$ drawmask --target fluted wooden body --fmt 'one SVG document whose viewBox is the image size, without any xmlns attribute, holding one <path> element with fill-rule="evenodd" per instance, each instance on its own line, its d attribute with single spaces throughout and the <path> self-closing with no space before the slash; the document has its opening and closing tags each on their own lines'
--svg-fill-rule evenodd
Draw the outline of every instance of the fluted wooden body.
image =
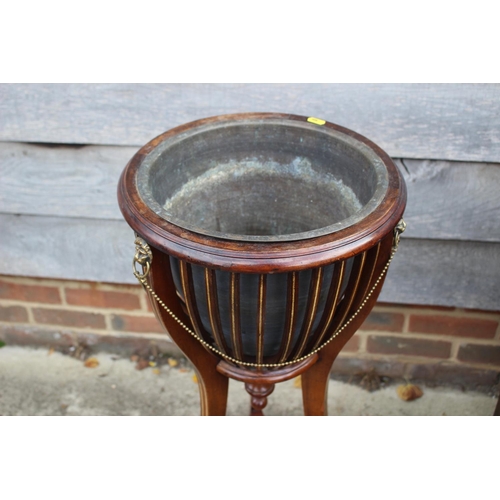
<svg viewBox="0 0 500 500">
<path fill-rule="evenodd" d="M 198 336 L 224 354 L 248 363 L 264 364 L 289 362 L 305 356 L 323 344 L 357 310 L 378 276 L 376 269 L 383 268 L 390 256 L 390 248 L 384 248 L 378 243 L 371 248 L 352 257 L 334 263 L 305 270 L 285 273 L 262 274 L 236 273 L 204 267 L 171 257 L 170 263 L 178 296 L 192 321 L 193 328 Z"/>
</svg>

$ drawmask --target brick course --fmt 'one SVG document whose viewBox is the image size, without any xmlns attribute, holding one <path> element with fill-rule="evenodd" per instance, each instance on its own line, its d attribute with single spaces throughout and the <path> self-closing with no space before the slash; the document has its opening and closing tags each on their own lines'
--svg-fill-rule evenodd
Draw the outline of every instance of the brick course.
<svg viewBox="0 0 500 500">
<path fill-rule="evenodd" d="M 58 288 L 50 286 L 30 285 L 8 282 L 0 279 L 0 299 L 5 299 L 52 304 L 60 304 L 61 300 L 59 290 Z"/>
<path fill-rule="evenodd" d="M 400 313 L 388 312 L 373 310 L 359 329 L 364 330 L 374 330 L 379 331 L 402 332 L 404 321 L 404 315 Z"/>
<path fill-rule="evenodd" d="M 451 352 L 451 343 L 449 342 L 399 337 L 377 336 L 369 336 L 367 343 L 367 350 L 372 353 L 394 355 L 415 356 L 433 358 L 441 358 L 445 359 L 449 357 Z"/>
<path fill-rule="evenodd" d="M 79 289 L 65 288 L 65 294 L 67 303 L 72 305 L 102 308 L 111 308 L 132 310 L 141 308 L 139 296 L 131 293 L 85 289 Z"/>
<path fill-rule="evenodd" d="M 28 321 L 28 316 L 27 311 L 24 307 L 20 306 L 4 306 L 6 307 L 0 305 L 0 321 L 11 322 L 18 322 L 22 323 Z"/>
<path fill-rule="evenodd" d="M 34 308 L 33 311 L 34 318 L 37 323 L 59 325 L 81 328 L 105 329 L 105 321 L 104 316 L 100 314 L 78 311 L 74 311 L 59 309 L 50 309 Z"/>
<path fill-rule="evenodd" d="M 405 377 L 459 383 L 473 387 L 500 381 L 500 312 L 383 303 L 376 306 L 355 336 L 348 341 L 334 365 L 333 373 L 352 374 L 375 369 L 379 374 L 391 377 Z M 154 342 L 160 345 L 172 345 L 153 313 L 144 290 L 139 286 L 0 276 L 0 339 L 10 344 L 49 346 L 62 342 L 66 345 L 79 339 L 103 348 L 128 350 Z"/>
<path fill-rule="evenodd" d="M 452 316 L 424 315 L 417 315 L 411 314 L 409 320 L 409 332 L 436 334 L 477 338 L 494 338 L 498 325 L 498 321 L 474 318 L 469 318 L 461 316 L 456 317 Z"/>
<path fill-rule="evenodd" d="M 461 345 L 457 357 L 461 361 L 478 364 L 493 365 L 500 367 L 500 345 L 496 345 L 464 344 L 466 345 Z"/>
<path fill-rule="evenodd" d="M 119 331 L 125 331 L 143 333 L 150 332 L 165 333 L 158 321 L 155 317 L 120 315 L 113 314 L 111 318 L 112 329 Z"/>
</svg>

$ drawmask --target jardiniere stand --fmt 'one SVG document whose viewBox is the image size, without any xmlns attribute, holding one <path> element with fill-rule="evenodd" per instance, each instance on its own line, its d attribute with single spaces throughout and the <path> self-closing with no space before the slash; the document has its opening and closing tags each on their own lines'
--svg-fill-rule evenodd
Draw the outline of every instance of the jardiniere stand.
<svg viewBox="0 0 500 500">
<path fill-rule="evenodd" d="M 118 197 L 122 213 L 137 235 L 133 271 L 150 296 L 157 316 L 174 341 L 194 365 L 198 375 L 202 415 L 225 415 L 229 377 L 242 381 L 251 397 L 251 414 L 260 415 L 276 383 L 301 375 L 305 415 L 325 415 L 328 377 L 335 358 L 366 317 L 376 301 L 404 227 L 402 217 L 406 202 L 406 190 L 403 178 L 388 155 L 368 139 L 352 131 L 317 118 L 271 113 L 254 113 L 213 117 L 187 124 L 164 133 L 141 148 L 126 167 L 119 182 Z"/>
</svg>

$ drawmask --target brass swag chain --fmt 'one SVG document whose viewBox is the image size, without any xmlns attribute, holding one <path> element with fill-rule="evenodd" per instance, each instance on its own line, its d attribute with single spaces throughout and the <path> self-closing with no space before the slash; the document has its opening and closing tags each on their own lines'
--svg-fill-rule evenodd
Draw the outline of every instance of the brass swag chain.
<svg viewBox="0 0 500 500">
<path fill-rule="evenodd" d="M 273 368 L 282 367 L 297 363 L 304 360 L 317 353 L 337 337 L 357 316 L 362 310 L 374 292 L 387 271 L 398 249 L 401 235 L 406 228 L 406 224 L 402 218 L 394 230 L 394 238 L 393 245 L 390 257 L 373 286 L 367 294 L 358 308 L 348 320 L 336 330 L 328 340 L 311 352 L 294 360 L 280 363 L 266 363 L 262 364 L 246 362 L 241 361 L 223 353 L 205 341 L 179 319 L 160 298 L 148 283 L 146 279 L 149 273 L 152 259 L 152 254 L 150 249 L 146 242 L 140 237 L 135 238 L 136 252 L 133 262 L 133 272 L 137 279 L 162 308 L 187 332 L 202 344 L 206 348 L 228 361 L 241 366 L 260 368 Z M 136 268 L 137 263 L 142 266 L 142 273 L 138 272 Z"/>
</svg>

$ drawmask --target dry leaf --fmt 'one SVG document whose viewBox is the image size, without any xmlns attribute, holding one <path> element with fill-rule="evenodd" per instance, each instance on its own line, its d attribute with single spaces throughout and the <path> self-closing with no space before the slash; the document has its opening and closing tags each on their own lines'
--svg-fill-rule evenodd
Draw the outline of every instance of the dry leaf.
<svg viewBox="0 0 500 500">
<path fill-rule="evenodd" d="M 149 365 L 150 367 L 154 367 L 156 366 L 156 362 L 153 361 L 149 361 Z"/>
<path fill-rule="evenodd" d="M 55 351 L 56 350 L 52 347 L 51 347 L 48 352 L 48 354 L 49 356 L 53 354 Z"/>
<path fill-rule="evenodd" d="M 84 362 L 84 366 L 88 368 L 95 368 L 95 367 L 99 366 L 99 360 L 98 362 L 97 358 L 89 358 Z"/>
<path fill-rule="evenodd" d="M 155 368 L 152 370 L 153 374 L 158 375 L 160 374 L 160 370 L 159 368 Z"/>
<path fill-rule="evenodd" d="M 294 383 L 293 384 L 295 388 L 300 388 L 302 387 L 301 376 L 299 376 L 294 379 Z"/>
<path fill-rule="evenodd" d="M 133 362 L 137 362 L 139 360 L 139 356 L 137 355 L 132 355 L 130 358 L 131 361 Z"/>
<path fill-rule="evenodd" d="M 198 383 L 198 378 L 196 374 L 193 374 L 192 379 L 194 383 Z"/>
<path fill-rule="evenodd" d="M 167 361 L 170 367 L 174 367 L 178 365 L 178 361 L 176 359 L 172 358 L 168 358 L 168 360 Z"/>
<path fill-rule="evenodd" d="M 184 373 L 188 372 L 190 371 L 186 368 L 181 368 L 180 367 L 179 372 Z"/>
<path fill-rule="evenodd" d="M 419 398 L 424 394 L 420 387 L 412 384 L 406 384 L 404 385 L 399 385 L 397 388 L 397 393 L 400 398 L 405 401 L 412 401 Z"/>
</svg>

